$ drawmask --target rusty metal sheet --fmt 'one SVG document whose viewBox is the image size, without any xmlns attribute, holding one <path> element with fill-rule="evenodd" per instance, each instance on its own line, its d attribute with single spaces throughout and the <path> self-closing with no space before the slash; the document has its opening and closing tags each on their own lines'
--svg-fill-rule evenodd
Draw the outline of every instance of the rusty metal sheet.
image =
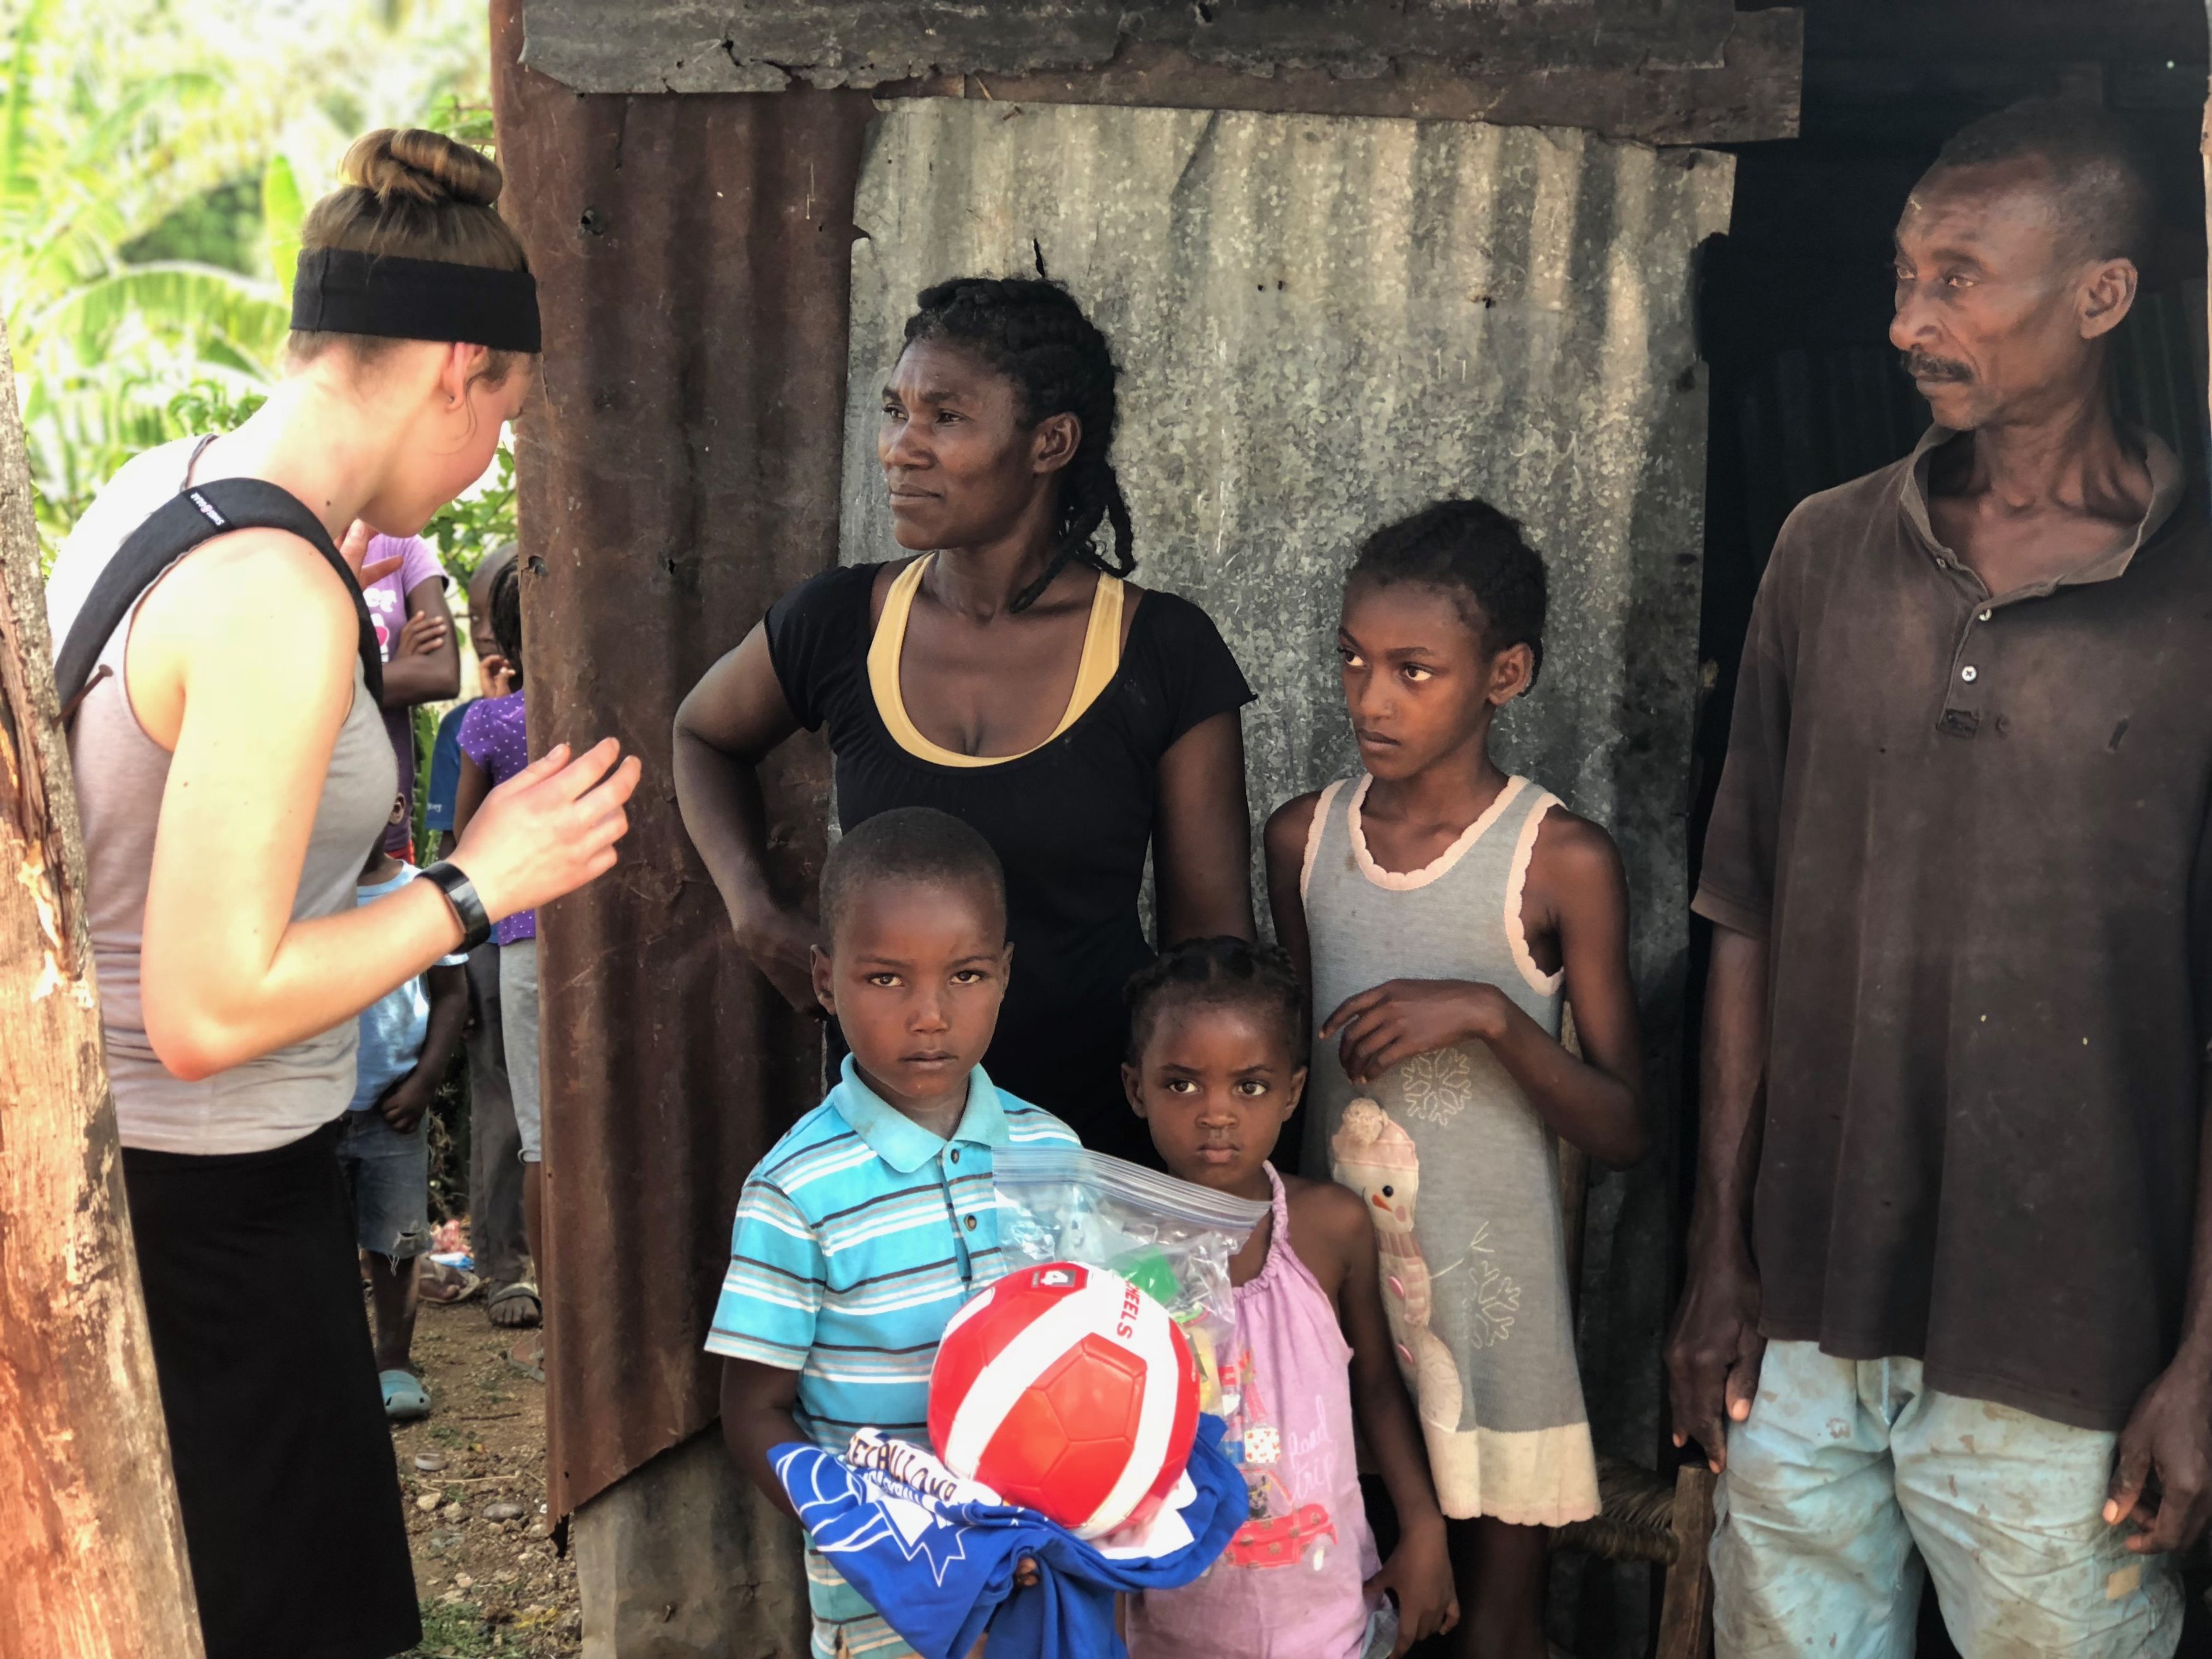
<svg viewBox="0 0 2212 1659">
<path fill-rule="evenodd" d="M 872 88 L 885 94 L 959 93 L 970 80 L 1000 99 L 1309 112 L 1569 125 L 1665 143 L 1743 142 L 1795 135 L 1804 21 L 1793 7 L 1737 15 L 1730 0 L 1554 0 L 1535 6 L 1492 0 L 1425 0 L 1388 5 L 1323 0 L 525 0 L 526 64 L 580 91 L 772 91 L 799 85 Z"/>
<path fill-rule="evenodd" d="M 1440 495 L 1480 494 L 1524 520 L 1552 574 L 1545 670 L 1534 694 L 1501 715 L 1502 757 L 1613 831 L 1626 856 L 1635 908 L 1633 958 L 1652 1048 L 1657 1146 L 1671 1146 L 1686 927 L 1686 787 L 1697 669 L 1706 391 L 1692 334 L 1692 262 L 1699 244 L 1727 226 L 1734 163 L 1725 155 L 1612 143 L 1583 132 L 1373 119 L 913 100 L 884 105 L 872 131 L 856 204 L 841 557 L 855 563 L 895 552 L 875 447 L 879 387 L 918 289 L 955 274 L 1029 275 L 1041 260 L 1106 330 L 1125 372 L 1115 457 L 1135 523 L 1139 580 L 1185 594 L 1214 616 L 1260 696 L 1244 719 L 1255 827 L 1282 799 L 1358 770 L 1334 659 L 1342 573 L 1365 532 Z M 1593 1182 L 1581 1314 L 1584 1375 L 1600 1449 L 1648 1463 L 1660 1445 L 1658 1340 L 1670 1291 L 1673 1174 L 1658 1158 Z M 1609 1586 L 1618 1618 L 1640 1622 L 1638 1583 Z"/>
<path fill-rule="evenodd" d="M 514 0 L 494 5 L 495 113 L 509 210 L 529 249 L 545 313 L 543 394 L 519 426 L 520 509 L 533 747 L 614 734 L 646 761 L 618 869 L 543 915 L 550 1499 L 558 1515 L 715 1419 L 718 1367 L 701 1351 L 742 1180 L 781 1129 L 818 1097 L 818 1030 L 790 1013 L 732 945 L 718 897 L 681 830 L 669 776 L 670 727 L 677 703 L 713 659 L 738 641 L 778 593 L 834 561 L 852 188 L 871 106 L 859 94 L 809 91 L 773 97 L 582 98 L 515 64 L 520 21 Z M 809 888 L 823 848 L 829 771 L 820 745 L 800 740 L 768 769 L 780 874 L 798 891 Z"/>
</svg>

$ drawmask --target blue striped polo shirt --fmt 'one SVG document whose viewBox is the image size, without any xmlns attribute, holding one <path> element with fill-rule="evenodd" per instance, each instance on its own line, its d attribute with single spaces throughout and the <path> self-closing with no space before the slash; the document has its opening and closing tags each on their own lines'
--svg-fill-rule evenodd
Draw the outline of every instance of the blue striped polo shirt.
<svg viewBox="0 0 2212 1659">
<path fill-rule="evenodd" d="M 815 1443 L 841 1455 L 858 1426 L 927 1445 L 927 1377 L 945 1328 L 965 1301 L 1006 1273 L 999 1238 L 992 1149 L 1010 1145 L 1078 1144 L 1074 1133 L 1048 1112 L 998 1090 L 980 1066 L 971 1073 L 964 1115 L 948 1140 L 917 1125 L 864 1084 L 848 1055 L 838 1086 L 780 1139 L 747 1179 L 735 1217 L 732 1255 L 705 1346 L 709 1352 L 799 1372 L 794 1418 Z M 809 1549 L 810 1594 L 817 1620 L 868 1617 L 873 1610 Z"/>
</svg>

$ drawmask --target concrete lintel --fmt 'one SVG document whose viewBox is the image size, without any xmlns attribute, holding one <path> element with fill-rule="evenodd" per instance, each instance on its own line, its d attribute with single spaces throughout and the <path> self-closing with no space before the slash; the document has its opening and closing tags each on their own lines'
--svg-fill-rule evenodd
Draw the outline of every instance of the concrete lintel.
<svg viewBox="0 0 2212 1659">
<path fill-rule="evenodd" d="M 612 0 L 525 0 L 525 63 L 579 92 L 769 92 L 800 85 L 874 89 L 879 95 L 969 94 L 1024 100 L 1568 125 L 1657 143 L 1737 142 L 1793 136 L 1796 130 L 1804 22 L 1796 8 L 1736 15 L 1723 0 L 1566 0 L 1536 9 L 1487 3 L 1364 9 L 1283 0 L 1223 0 L 1212 5 L 1098 0 L 1017 0 L 987 7 L 933 0 L 661 0 L 609 15 Z"/>
</svg>

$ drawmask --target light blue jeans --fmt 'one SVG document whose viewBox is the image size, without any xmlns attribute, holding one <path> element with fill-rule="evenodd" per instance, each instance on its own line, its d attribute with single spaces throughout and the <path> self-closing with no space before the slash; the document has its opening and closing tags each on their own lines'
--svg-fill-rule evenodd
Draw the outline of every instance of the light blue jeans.
<svg viewBox="0 0 2212 1659">
<path fill-rule="evenodd" d="M 1924 1572 L 1932 1573 L 1948 1630 L 1964 1659 L 2168 1659 L 2178 1645 L 2183 1620 L 2178 1570 L 2172 1556 L 2135 1556 L 2124 1548 L 2130 1529 L 2107 1526 L 2102 1517 L 2117 1436 L 2055 1424 L 2018 1409 L 1926 1389 L 1918 1360 L 1847 1361 L 1824 1354 L 1812 1342 L 1775 1342 L 1767 1348 L 1750 1419 L 1730 1427 L 1711 1557 L 1718 1659 L 1910 1659 Z"/>
<path fill-rule="evenodd" d="M 539 1163 L 542 1156 L 542 1106 L 540 1089 L 540 1011 L 538 969 L 538 941 L 535 937 L 498 947 L 498 960 L 501 1012 L 508 1082 L 523 1163 Z"/>
</svg>

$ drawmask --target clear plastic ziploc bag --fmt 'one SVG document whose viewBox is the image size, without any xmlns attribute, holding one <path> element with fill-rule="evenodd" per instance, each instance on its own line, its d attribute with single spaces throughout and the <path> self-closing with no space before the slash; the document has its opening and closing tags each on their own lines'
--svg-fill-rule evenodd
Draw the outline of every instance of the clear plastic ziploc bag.
<svg viewBox="0 0 2212 1659">
<path fill-rule="evenodd" d="M 1009 1146 L 994 1150 L 994 1163 L 1002 1247 L 1012 1256 L 1037 1263 L 1066 1261 L 1116 1272 L 1165 1306 L 1192 1345 L 1201 1370 L 1201 1410 L 1227 1418 L 1237 1411 L 1241 1390 L 1232 1369 L 1225 1386 L 1221 1360 L 1234 1358 L 1235 1312 L 1229 1264 L 1270 1208 L 1267 1201 L 1237 1199 L 1111 1156 L 1067 1146 Z"/>
</svg>

